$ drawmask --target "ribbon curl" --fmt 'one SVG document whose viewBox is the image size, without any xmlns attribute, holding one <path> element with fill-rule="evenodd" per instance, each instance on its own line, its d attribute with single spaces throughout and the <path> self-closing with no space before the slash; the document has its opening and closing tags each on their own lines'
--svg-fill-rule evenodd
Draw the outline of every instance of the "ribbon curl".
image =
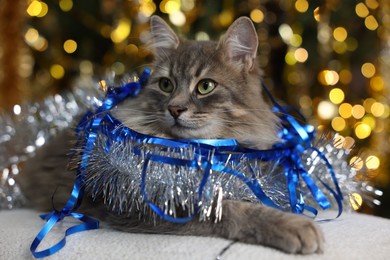
<svg viewBox="0 0 390 260">
<path fill-rule="evenodd" d="M 281 208 L 263 190 L 255 177 L 248 177 L 238 170 L 230 168 L 226 162 L 233 160 L 238 161 L 243 158 L 258 160 L 269 162 L 273 161 L 283 166 L 284 170 L 290 203 L 291 212 L 302 214 L 307 211 L 316 216 L 319 210 L 305 204 L 300 187 L 303 183 L 309 190 L 316 202 L 323 210 L 330 207 L 329 201 L 306 170 L 301 159 L 304 152 L 310 150 L 316 151 L 331 175 L 335 189 L 326 184 L 317 176 L 318 180 L 335 198 L 339 212 L 338 217 L 342 211 L 342 194 L 337 182 L 334 170 L 324 154 L 312 145 L 315 135 L 314 128 L 309 125 L 302 125 L 281 106 L 277 103 L 263 83 L 263 88 L 274 106 L 274 111 L 278 113 L 283 125 L 280 135 L 282 142 L 275 144 L 271 150 L 255 150 L 242 147 L 234 139 L 213 140 L 209 139 L 171 140 L 142 134 L 125 127 L 117 127 L 123 125 L 110 114 L 109 110 L 125 99 L 138 94 L 143 84 L 147 81 L 151 70 L 145 69 L 141 76 L 139 81 L 129 83 L 119 88 L 110 88 L 103 103 L 94 113 L 87 113 L 76 128 L 76 132 L 83 149 L 80 155 L 80 165 L 77 171 L 77 176 L 71 197 L 65 207 L 60 211 L 54 211 L 50 214 L 43 217 L 48 221 L 32 243 L 31 250 L 34 256 L 39 257 L 49 256 L 65 246 L 65 237 L 76 232 L 98 228 L 98 221 L 75 212 L 81 203 L 85 187 L 84 180 L 90 166 L 90 157 L 95 145 L 98 135 L 105 135 L 111 140 L 119 142 L 131 141 L 140 144 L 152 144 L 164 149 L 196 148 L 193 159 L 181 159 L 155 154 L 151 151 L 145 152 L 135 146 L 132 151 L 136 155 L 144 157 L 141 174 L 140 191 L 144 201 L 158 216 L 165 220 L 177 223 L 183 223 L 191 220 L 198 212 L 204 189 L 210 176 L 211 170 L 233 176 L 243 182 L 252 192 L 259 202 L 270 207 Z M 194 212 L 190 216 L 182 218 L 173 217 L 166 213 L 149 199 L 149 195 L 146 189 L 146 182 L 147 172 L 150 162 L 179 166 L 184 166 L 190 169 L 196 169 L 204 171 L 197 191 L 198 197 L 194 202 Z M 54 225 L 67 216 L 71 216 L 85 222 L 67 230 L 63 239 L 52 247 L 44 251 L 36 252 L 37 247 Z M 110 143 L 106 143 L 105 152 L 110 150 Z"/>
</svg>

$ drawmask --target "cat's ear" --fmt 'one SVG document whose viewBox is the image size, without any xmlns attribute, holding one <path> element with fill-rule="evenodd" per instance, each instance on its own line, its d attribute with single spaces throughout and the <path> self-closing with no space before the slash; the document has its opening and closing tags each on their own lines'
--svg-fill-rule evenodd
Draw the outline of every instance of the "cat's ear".
<svg viewBox="0 0 390 260">
<path fill-rule="evenodd" d="M 175 33 L 163 19 L 157 16 L 153 16 L 152 15 L 150 24 L 151 28 L 151 32 L 152 40 L 151 46 L 155 49 L 161 48 L 165 48 L 176 49 L 178 46 L 180 42 L 178 37 Z"/>
<path fill-rule="evenodd" d="M 247 70 L 251 70 L 253 68 L 257 54 L 258 43 L 258 39 L 256 31 L 253 24 L 249 18 L 245 17 L 240 17 L 231 25 L 225 35 L 220 40 L 218 48 L 222 48 L 227 54 L 229 59 L 238 62 L 242 63 Z"/>
</svg>

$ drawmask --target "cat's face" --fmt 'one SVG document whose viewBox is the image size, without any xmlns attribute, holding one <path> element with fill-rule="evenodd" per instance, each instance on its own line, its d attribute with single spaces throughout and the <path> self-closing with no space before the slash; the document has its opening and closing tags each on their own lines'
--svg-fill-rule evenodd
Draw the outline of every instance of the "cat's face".
<svg viewBox="0 0 390 260">
<path fill-rule="evenodd" d="M 234 138 L 246 145 L 258 148 L 265 148 L 276 141 L 276 120 L 269 108 L 263 101 L 261 93 L 261 73 L 256 64 L 257 36 L 253 26 L 249 19 L 241 18 L 234 23 L 220 42 L 206 41 L 199 42 L 193 41 L 186 41 L 182 42 L 163 20 L 154 16 L 151 21 L 155 59 L 153 73 L 141 95 L 143 101 L 138 104 L 149 124 L 139 123 L 144 126 L 137 130 L 150 134 L 176 138 Z M 127 117 L 128 127 L 135 127 Z"/>
</svg>

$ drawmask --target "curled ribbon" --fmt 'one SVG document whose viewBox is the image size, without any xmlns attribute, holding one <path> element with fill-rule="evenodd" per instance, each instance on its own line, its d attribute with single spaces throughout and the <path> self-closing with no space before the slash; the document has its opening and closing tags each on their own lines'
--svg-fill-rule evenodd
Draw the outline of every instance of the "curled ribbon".
<svg viewBox="0 0 390 260">
<path fill-rule="evenodd" d="M 177 223 L 183 223 L 191 220 L 196 215 L 197 209 L 191 217 L 175 218 L 165 213 L 148 199 L 146 188 L 146 178 L 148 166 L 151 161 L 178 166 L 184 166 L 203 170 L 202 179 L 197 190 L 198 198 L 193 208 L 198 209 L 198 203 L 202 200 L 203 191 L 211 171 L 216 171 L 231 175 L 244 182 L 262 204 L 275 208 L 279 208 L 262 189 L 258 181 L 254 178 L 248 178 L 242 173 L 226 166 L 225 162 L 230 159 L 238 160 L 243 156 L 249 159 L 260 159 L 264 161 L 278 161 L 284 168 L 291 208 L 294 213 L 302 213 L 306 210 L 316 216 L 318 211 L 312 207 L 305 205 L 303 197 L 298 188 L 301 178 L 310 191 L 313 197 L 322 209 L 330 208 L 330 204 L 327 198 L 307 172 L 301 160 L 303 152 L 309 149 L 315 150 L 326 166 L 333 179 L 335 190 L 318 178 L 320 182 L 336 199 L 339 211 L 338 217 L 342 211 L 342 195 L 333 168 L 322 152 L 312 146 L 312 142 L 314 138 L 314 130 L 312 126 L 302 126 L 295 118 L 288 114 L 284 108 L 277 103 L 263 83 L 263 88 L 273 103 L 275 112 L 278 112 L 284 126 L 281 132 L 283 142 L 276 144 L 271 150 L 254 150 L 241 147 L 236 140 L 231 139 L 215 140 L 209 139 L 171 140 L 145 135 L 125 127 L 119 127 L 122 123 L 110 115 L 108 111 L 122 101 L 130 96 L 137 96 L 150 74 L 150 69 L 145 69 L 141 76 L 139 81 L 129 83 L 121 87 L 109 89 L 107 96 L 103 103 L 94 113 L 87 113 L 76 128 L 76 132 L 83 147 L 80 164 L 71 197 L 64 208 L 60 211 L 55 211 L 42 217 L 48 221 L 31 244 L 31 251 L 35 257 L 42 257 L 50 255 L 61 249 L 65 244 L 66 236 L 78 232 L 98 228 L 98 221 L 74 212 L 80 205 L 84 191 L 83 186 L 84 177 L 89 165 L 89 158 L 96 141 L 98 134 L 103 134 L 116 141 L 123 141 L 128 138 L 138 143 L 153 144 L 164 147 L 176 149 L 192 147 L 197 147 L 194 160 L 185 160 L 163 156 L 149 152 L 145 154 L 141 177 L 141 193 L 145 201 L 156 214 L 165 220 Z M 56 223 L 60 221 L 67 216 L 71 216 L 85 223 L 69 228 L 65 233 L 65 237 L 55 245 L 47 250 L 36 252 L 38 246 L 46 235 Z M 141 150 L 135 147 L 133 152 L 138 155 L 142 154 Z M 105 149 L 109 150 L 109 143 Z M 210 161 L 210 154 L 214 155 Z"/>
</svg>

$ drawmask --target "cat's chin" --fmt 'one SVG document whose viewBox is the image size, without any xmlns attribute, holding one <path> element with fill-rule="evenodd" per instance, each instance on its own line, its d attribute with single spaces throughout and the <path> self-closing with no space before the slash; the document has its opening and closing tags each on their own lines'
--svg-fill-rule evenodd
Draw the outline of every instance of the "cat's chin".
<svg viewBox="0 0 390 260">
<path fill-rule="evenodd" d="M 215 138 L 214 136 L 210 135 L 210 130 L 208 126 L 202 127 L 195 127 L 187 126 L 179 124 L 172 125 L 174 126 L 169 127 L 169 131 L 172 138 L 183 139 L 198 139 Z"/>
</svg>

